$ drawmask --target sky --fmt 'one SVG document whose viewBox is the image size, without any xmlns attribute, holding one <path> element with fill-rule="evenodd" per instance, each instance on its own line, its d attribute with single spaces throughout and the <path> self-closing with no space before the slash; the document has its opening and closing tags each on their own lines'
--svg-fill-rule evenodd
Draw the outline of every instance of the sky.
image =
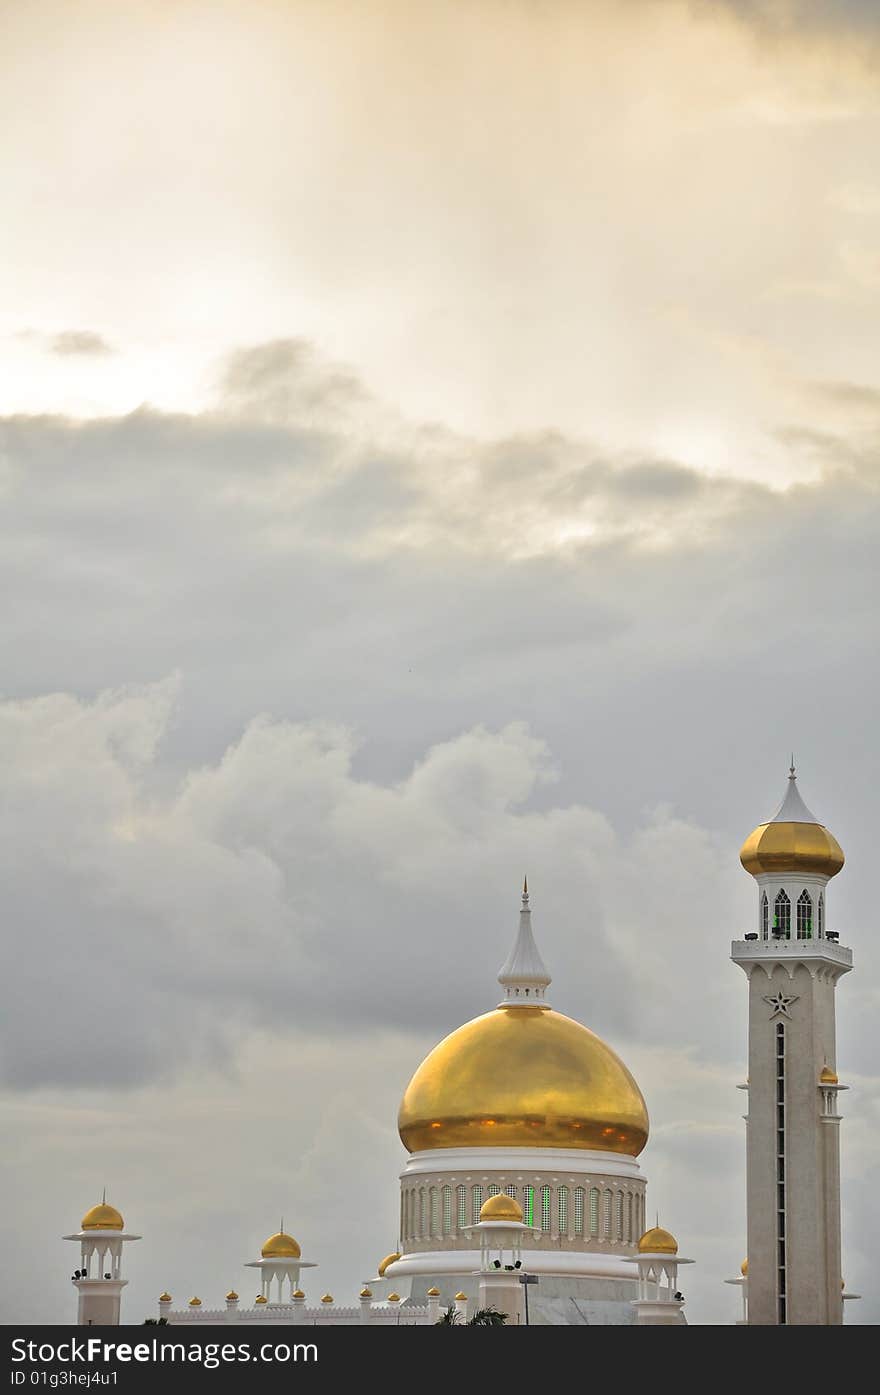
<svg viewBox="0 0 880 1395">
<path fill-rule="evenodd" d="M 421 1058 L 449 1030 L 496 1003 L 526 871 L 553 1005 L 602 1034 L 636 1075 L 650 1108 L 649 1202 L 695 1262 L 685 1287 L 691 1323 L 733 1323 L 744 1240 L 745 979 L 728 954 L 757 912 L 738 847 L 781 801 L 792 751 L 804 799 L 843 844 L 848 864 L 830 889 L 828 917 L 856 958 L 838 990 L 844 1250 L 848 1322 L 880 1321 L 876 1287 L 880 964 L 875 935 L 878 457 L 880 441 L 880 11 L 874 3 L 506 0 L 211 0 L 0 1 L 0 613 L 0 885 L 3 889 L 0 1050 L 6 1254 L 0 1296 L 5 1321 L 72 1321 L 70 1232 L 104 1188 L 142 1241 L 127 1251 L 126 1320 L 154 1314 L 158 1292 L 217 1303 L 283 1216 L 324 1290 L 347 1302 L 397 1241 L 398 1099 Z"/>
</svg>

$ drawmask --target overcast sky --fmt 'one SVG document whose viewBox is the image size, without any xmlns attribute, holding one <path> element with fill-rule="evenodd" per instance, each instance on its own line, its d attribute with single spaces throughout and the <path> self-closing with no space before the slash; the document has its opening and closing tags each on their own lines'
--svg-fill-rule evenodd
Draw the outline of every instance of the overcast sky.
<svg viewBox="0 0 880 1395">
<path fill-rule="evenodd" d="M 349 1301 L 397 1239 L 398 1101 L 411 1072 L 440 1036 L 496 1002 L 526 870 L 553 1004 L 605 1036 L 636 1074 L 650 1109 L 649 1202 L 696 1263 L 685 1285 L 691 1322 L 734 1322 L 744 1239 L 745 978 L 727 956 L 755 915 L 754 885 L 738 865 L 739 844 L 780 802 L 793 749 L 806 802 L 842 842 L 848 865 L 830 890 L 829 919 L 857 963 L 838 988 L 845 1280 L 864 1296 L 846 1320 L 875 1323 L 879 1096 L 876 904 L 878 444 L 880 440 L 880 7 L 873 3 L 548 0 L 275 0 L 0 1 L 0 414 L 0 805 L 4 1248 L 0 1300 L 7 1321 L 72 1321 L 70 1232 L 104 1187 L 142 1241 L 127 1252 L 126 1320 L 153 1314 L 159 1291 L 216 1304 L 231 1285 L 252 1299 L 243 1265 L 283 1217 L 317 1269 L 309 1291 Z"/>
</svg>

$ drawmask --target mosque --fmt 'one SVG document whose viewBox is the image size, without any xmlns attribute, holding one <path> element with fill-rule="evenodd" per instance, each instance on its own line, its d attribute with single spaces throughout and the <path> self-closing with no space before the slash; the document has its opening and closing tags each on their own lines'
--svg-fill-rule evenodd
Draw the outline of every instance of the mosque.
<svg viewBox="0 0 880 1395">
<path fill-rule="evenodd" d="M 260 1294 L 245 1308 L 234 1289 L 214 1308 L 194 1295 L 178 1307 L 167 1290 L 159 1297 L 155 1320 L 170 1324 L 273 1323 L 415 1325 L 467 1319 L 487 1307 L 506 1314 L 509 1324 L 682 1324 L 687 1322 L 677 1269 L 688 1262 L 670 1230 L 648 1224 L 647 1180 L 638 1163 L 650 1136 L 647 1106 L 637 1083 L 615 1051 L 587 1027 L 553 1009 L 547 996 L 551 980 L 533 936 L 528 885 L 524 884 L 515 943 L 498 976 L 500 1001 L 444 1038 L 415 1070 L 400 1103 L 397 1128 L 408 1155 L 400 1176 L 399 1245 L 342 1305 L 329 1293 L 308 1300 L 302 1285 L 312 1267 L 282 1223 L 249 1266 L 259 1271 Z M 845 863 L 839 844 L 803 804 L 793 764 L 779 812 L 749 834 L 739 857 L 758 885 L 756 927 L 730 949 L 748 979 L 749 1051 L 746 1128 L 748 1257 L 733 1283 L 742 1289 L 741 1324 L 841 1324 L 845 1293 L 840 1256 L 839 1091 L 835 1046 L 835 986 L 852 965 L 852 955 L 827 924 L 826 888 Z M 79 1244 L 78 1323 L 120 1323 L 123 1246 L 141 1237 L 126 1232 L 122 1214 L 104 1198 L 66 1239 Z"/>
</svg>

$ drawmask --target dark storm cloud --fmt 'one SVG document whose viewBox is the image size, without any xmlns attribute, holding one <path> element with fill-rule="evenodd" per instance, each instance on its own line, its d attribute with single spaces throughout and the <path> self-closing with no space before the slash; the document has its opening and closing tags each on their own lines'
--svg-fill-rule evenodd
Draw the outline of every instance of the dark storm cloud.
<svg viewBox="0 0 880 1395">
<path fill-rule="evenodd" d="M 4 623 L 2 862 L 16 944 L 5 1072 L 15 1084 L 149 1080 L 203 1059 L 232 1059 L 240 1031 L 259 1023 L 275 1031 L 372 1030 L 380 1020 L 439 1033 L 486 1004 L 512 929 L 515 878 L 529 870 L 560 991 L 601 1033 L 671 1043 L 681 1010 L 721 1057 L 736 1049 L 731 985 L 692 1001 L 668 966 L 699 948 L 705 977 L 751 905 L 734 852 L 750 826 L 771 812 L 791 746 L 807 766 L 805 789 L 853 858 L 841 914 L 869 905 L 859 812 L 871 763 L 877 664 L 874 580 L 880 505 L 873 439 L 791 429 L 788 444 L 822 466 L 818 482 L 781 491 L 696 473 L 671 461 L 617 458 L 554 433 L 483 444 L 433 430 L 400 429 L 379 444 L 346 414 L 361 390 L 299 391 L 326 372 L 306 345 L 272 345 L 234 360 L 221 410 L 185 417 L 144 410 L 114 421 L 13 418 L 2 423 L 0 549 Z M 85 962 L 104 999 L 98 1023 L 80 1037 L 80 1000 L 66 990 Z M 41 995 L 57 1006 L 26 1053 L 29 1004 Z M 681 904 L 683 883 L 700 886 L 698 909 Z M 477 935 L 481 966 L 464 974 Z"/>
<path fill-rule="evenodd" d="M 114 351 L 111 345 L 98 333 L 84 330 L 60 332 L 50 341 L 48 347 L 52 353 L 62 356 L 99 356 L 112 354 Z"/>
</svg>

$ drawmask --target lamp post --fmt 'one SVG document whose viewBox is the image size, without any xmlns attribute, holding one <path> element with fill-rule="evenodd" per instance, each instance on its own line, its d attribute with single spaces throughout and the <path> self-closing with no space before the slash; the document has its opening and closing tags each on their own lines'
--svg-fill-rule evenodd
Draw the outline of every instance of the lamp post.
<svg viewBox="0 0 880 1395">
<path fill-rule="evenodd" d="M 524 1301 L 525 1325 L 529 1325 L 529 1316 L 528 1285 L 538 1283 L 538 1276 L 526 1273 L 520 1273 L 519 1278 L 520 1284 L 524 1286 Z"/>
</svg>

